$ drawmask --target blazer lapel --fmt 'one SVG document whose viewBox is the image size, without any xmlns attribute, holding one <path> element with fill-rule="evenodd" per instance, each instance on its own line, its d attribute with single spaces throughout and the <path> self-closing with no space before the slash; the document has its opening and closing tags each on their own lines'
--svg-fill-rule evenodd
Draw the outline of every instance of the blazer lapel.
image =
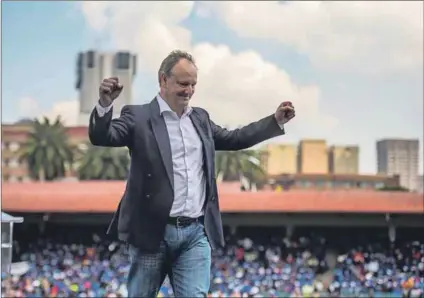
<svg viewBox="0 0 424 298">
<path fill-rule="evenodd" d="M 158 146 L 162 161 L 166 170 L 167 175 L 171 185 L 174 190 L 173 168 L 172 159 L 172 154 L 171 150 L 169 137 L 165 121 L 162 115 L 160 114 L 159 105 L 156 98 L 150 103 L 151 115 L 151 119 L 152 129 Z"/>
</svg>

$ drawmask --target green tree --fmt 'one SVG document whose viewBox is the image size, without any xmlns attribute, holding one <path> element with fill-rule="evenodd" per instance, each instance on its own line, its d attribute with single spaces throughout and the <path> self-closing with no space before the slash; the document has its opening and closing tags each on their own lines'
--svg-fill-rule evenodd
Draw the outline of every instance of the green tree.
<svg viewBox="0 0 424 298">
<path fill-rule="evenodd" d="M 79 163 L 78 170 L 78 175 L 80 180 L 125 180 L 127 177 L 130 161 L 128 151 L 123 148 L 97 147 L 87 143 L 87 148 L 78 162 Z"/>
<path fill-rule="evenodd" d="M 74 159 L 74 148 L 70 145 L 68 135 L 59 115 L 53 123 L 48 118 L 44 117 L 42 122 L 37 119 L 32 122 L 32 127 L 29 133 L 27 141 L 23 144 L 19 159 L 27 163 L 30 177 L 35 180 L 42 181 L 49 181 L 65 177 L 65 171 L 66 167 L 72 167 Z"/>
<path fill-rule="evenodd" d="M 261 182 L 265 179 L 266 175 L 260 164 L 260 152 L 252 150 L 242 150 L 240 151 L 222 151 L 216 153 L 215 162 L 215 171 L 218 181 L 240 181 L 247 180 L 247 188 L 250 189 L 259 182 Z"/>
</svg>

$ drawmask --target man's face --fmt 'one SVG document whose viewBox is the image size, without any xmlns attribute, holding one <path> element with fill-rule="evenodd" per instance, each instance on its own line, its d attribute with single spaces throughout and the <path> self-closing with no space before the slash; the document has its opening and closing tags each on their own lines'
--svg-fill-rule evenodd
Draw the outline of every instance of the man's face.
<svg viewBox="0 0 424 298">
<path fill-rule="evenodd" d="M 161 85 L 167 97 L 167 99 L 173 102 L 178 106 L 187 106 L 189 102 L 195 91 L 195 87 L 197 82 L 197 70 L 195 66 L 190 62 L 188 60 L 182 59 L 175 65 L 171 72 L 171 77 L 166 77 L 163 73 L 161 76 Z"/>
</svg>

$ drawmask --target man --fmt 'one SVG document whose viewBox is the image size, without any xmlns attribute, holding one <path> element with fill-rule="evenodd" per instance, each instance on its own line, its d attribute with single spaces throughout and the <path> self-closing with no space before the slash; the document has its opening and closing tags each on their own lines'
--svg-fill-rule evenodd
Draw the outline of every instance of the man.
<svg viewBox="0 0 424 298">
<path fill-rule="evenodd" d="M 194 93 L 197 81 L 197 68 L 192 55 L 182 51 L 174 51 L 165 58 L 160 67 L 158 75 L 160 90 L 159 94 L 148 104 L 127 106 L 123 107 L 119 118 L 112 120 L 112 104 L 123 89 L 117 78 L 109 78 L 102 81 L 99 92 L 100 100 L 90 116 L 89 137 L 92 145 L 112 147 L 128 147 L 131 157 L 131 163 L 126 188 L 109 228 L 108 234 L 117 222 L 118 238 L 128 244 L 131 266 L 127 279 L 128 296 L 133 297 L 156 297 L 164 278 L 168 274 L 176 297 L 206 297 L 210 284 L 211 249 L 224 246 L 224 241 L 216 181 L 214 175 L 214 162 L 215 150 L 239 150 L 247 148 L 266 140 L 284 134 L 283 125 L 295 116 L 293 105 L 288 102 L 281 104 L 274 114 L 242 128 L 231 131 L 221 128 L 210 120 L 209 115 L 204 109 L 189 106 L 190 99 Z"/>
</svg>

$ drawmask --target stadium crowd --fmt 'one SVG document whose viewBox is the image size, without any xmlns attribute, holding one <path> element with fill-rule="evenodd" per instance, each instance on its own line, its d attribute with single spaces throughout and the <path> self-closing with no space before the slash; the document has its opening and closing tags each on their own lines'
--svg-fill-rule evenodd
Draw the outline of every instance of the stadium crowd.
<svg viewBox="0 0 424 298">
<path fill-rule="evenodd" d="M 373 243 L 368 240 L 365 245 L 359 243 L 354 245 L 341 240 L 330 245 L 326 239 L 313 234 L 289 238 L 269 236 L 259 231 L 262 237 L 228 236 L 228 244 L 225 249 L 215 251 L 213 256 L 210 297 L 380 297 L 424 297 L 424 241 L 411 241 L 381 242 Z M 2 274 L 2 297 L 125 297 L 127 292 L 124 283 L 129 266 L 125 245 L 102 239 L 94 233 L 89 241 L 72 240 L 71 233 L 63 231 L 57 235 L 46 237 L 38 236 L 27 244 L 23 241 L 15 242 L 15 261 L 27 262 L 28 266 L 25 271 L 15 275 Z M 159 297 L 172 296 L 172 288 L 167 279 L 159 292 Z"/>
</svg>

